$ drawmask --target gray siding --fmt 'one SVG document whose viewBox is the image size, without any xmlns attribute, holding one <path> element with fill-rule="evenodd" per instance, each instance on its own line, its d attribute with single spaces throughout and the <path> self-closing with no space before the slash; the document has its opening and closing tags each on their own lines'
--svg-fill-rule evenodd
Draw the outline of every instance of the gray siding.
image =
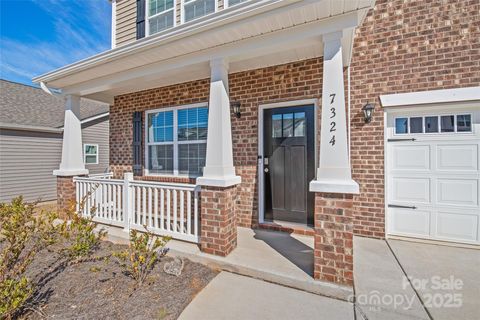
<svg viewBox="0 0 480 320">
<path fill-rule="evenodd" d="M 55 134 L 25 131 L 7 130 L 1 129 L 0 134 L 0 202 L 7 202 L 22 194 L 26 201 L 34 201 L 40 199 L 44 201 L 56 199 L 56 179 L 52 171 L 58 169 L 61 161 L 62 143 L 62 134 Z M 89 123 L 82 128 L 83 143 L 99 144 L 99 164 L 86 166 L 92 174 L 105 172 L 109 165 L 109 121 L 104 118 Z"/>
<path fill-rule="evenodd" d="M 107 117 L 107 120 L 104 118 L 90 123 L 86 126 L 82 127 L 82 139 L 84 144 L 88 143 L 95 144 L 99 144 L 99 163 L 96 165 L 90 164 L 85 166 L 91 174 L 99 173 L 103 173 L 108 171 L 109 165 L 109 121 Z"/>
<path fill-rule="evenodd" d="M 23 194 L 26 201 L 33 201 L 40 199 L 44 201 L 56 199 L 56 178 L 52 175 L 53 170 L 58 169 L 61 158 L 62 140 L 62 134 L 50 134 L 35 132 L 0 130 L 0 202 L 10 201 L 13 198 Z"/>
<path fill-rule="evenodd" d="M 116 46 L 121 46 L 128 43 L 132 42 L 136 40 L 136 0 L 116 0 L 116 33 L 115 38 L 116 42 Z"/>
</svg>

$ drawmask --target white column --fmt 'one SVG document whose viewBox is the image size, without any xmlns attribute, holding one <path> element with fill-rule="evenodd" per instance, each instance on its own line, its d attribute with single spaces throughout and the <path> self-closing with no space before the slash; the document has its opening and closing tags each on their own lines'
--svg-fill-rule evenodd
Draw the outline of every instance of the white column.
<svg viewBox="0 0 480 320">
<path fill-rule="evenodd" d="M 215 59 L 210 62 L 211 72 L 208 121 L 207 149 L 206 154 L 206 165 L 204 168 L 202 177 L 197 178 L 197 184 L 201 185 L 225 187 L 231 186 L 241 182 L 241 177 L 235 175 L 235 169 L 233 165 L 232 138 L 231 132 L 230 109 L 230 103 L 228 91 L 228 62 L 224 59 Z"/>
<path fill-rule="evenodd" d="M 311 181 L 310 186 L 310 192 L 352 193 L 359 194 L 359 185 L 351 177 L 351 167 L 348 153 L 347 126 L 345 106 L 345 102 L 341 40 L 342 32 L 336 32 L 324 36 L 323 41 L 324 47 L 322 101 L 321 134 L 319 164 L 316 180 Z"/>
<path fill-rule="evenodd" d="M 65 109 L 64 130 L 63 134 L 62 157 L 59 170 L 54 170 L 53 174 L 57 176 L 71 176 L 88 174 L 88 171 L 85 167 L 83 159 L 83 150 L 81 126 L 80 115 L 80 96 L 71 95 L 66 96 Z"/>
</svg>

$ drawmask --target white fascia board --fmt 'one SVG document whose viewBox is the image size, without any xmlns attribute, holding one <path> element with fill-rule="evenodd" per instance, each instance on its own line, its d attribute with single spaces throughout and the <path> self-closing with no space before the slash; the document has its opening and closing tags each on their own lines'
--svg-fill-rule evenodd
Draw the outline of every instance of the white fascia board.
<svg viewBox="0 0 480 320">
<path fill-rule="evenodd" d="M 142 78 L 185 67 L 193 64 L 207 62 L 214 58 L 227 57 L 233 55 L 254 51 L 260 53 L 274 43 L 286 43 L 291 44 L 302 39 L 317 38 L 320 43 L 322 35 L 344 29 L 351 29 L 358 25 L 359 15 L 357 11 L 308 23 L 282 30 L 279 30 L 269 33 L 227 44 L 217 47 L 199 51 L 193 54 L 186 56 L 182 56 L 127 70 L 100 77 L 74 85 L 63 88 L 62 92 L 69 94 L 89 95 L 111 89 L 116 86 L 125 87 L 129 86 L 128 81 L 138 78 Z"/>
<path fill-rule="evenodd" d="M 62 133 L 64 129 L 60 128 L 55 128 L 39 126 L 24 125 L 14 124 L 0 123 L 0 129 L 16 130 L 23 131 L 41 132 L 50 133 Z"/>
<path fill-rule="evenodd" d="M 168 45 L 175 41 L 216 28 L 229 25 L 241 20 L 245 21 L 261 14 L 275 14 L 311 3 L 311 1 L 293 0 L 286 1 L 282 0 L 263 0 L 261 1 L 253 1 L 247 5 L 237 6 L 232 7 L 221 10 L 211 15 L 184 24 L 174 28 L 174 30 L 167 30 L 131 43 L 99 54 L 63 67 L 40 76 L 33 78 L 33 82 L 47 82 L 55 81 L 69 75 L 109 62 L 134 54 L 139 54 L 143 51 Z M 357 21 L 365 15 L 362 12 L 371 8 L 373 2 L 370 0 L 360 2 L 356 10 L 350 12 L 358 13 Z M 335 18 L 335 16 L 329 18 Z"/>
<path fill-rule="evenodd" d="M 31 79 L 35 83 L 44 82 L 46 83 L 66 75 L 84 70 L 99 63 L 107 62 L 126 55 L 138 53 L 139 51 L 161 45 L 165 45 L 173 41 L 215 28 L 245 18 L 259 14 L 266 11 L 291 5 L 302 0 L 292 0 L 288 1 L 280 0 L 261 0 L 244 7 L 240 10 L 234 7 L 227 8 L 205 17 L 197 19 L 191 22 L 185 23 L 172 30 L 168 30 L 136 41 L 124 46 L 118 47 L 68 65 Z"/>
<path fill-rule="evenodd" d="M 381 106 L 385 108 L 394 107 L 409 106 L 431 104 L 476 101 L 480 101 L 480 87 L 468 87 L 466 88 L 445 89 L 439 90 L 435 90 L 406 93 L 384 95 L 380 95 Z"/>
</svg>

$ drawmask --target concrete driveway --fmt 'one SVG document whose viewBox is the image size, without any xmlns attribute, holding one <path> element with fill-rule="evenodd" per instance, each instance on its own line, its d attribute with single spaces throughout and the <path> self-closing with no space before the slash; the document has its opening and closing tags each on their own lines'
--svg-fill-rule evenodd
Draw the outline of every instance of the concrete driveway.
<svg viewBox="0 0 480 320">
<path fill-rule="evenodd" d="M 470 249 L 396 240 L 378 240 L 359 237 L 354 238 L 354 266 L 356 297 L 357 306 L 356 311 L 357 319 L 367 319 L 372 320 L 379 319 L 423 319 L 448 320 L 452 319 L 475 320 L 480 318 L 480 253 L 479 249 Z"/>
<path fill-rule="evenodd" d="M 395 255 L 408 276 L 411 283 L 418 293 L 424 305 L 433 319 L 443 320 L 452 319 L 480 319 L 480 250 L 418 243 L 395 240 L 388 240 Z"/>
</svg>

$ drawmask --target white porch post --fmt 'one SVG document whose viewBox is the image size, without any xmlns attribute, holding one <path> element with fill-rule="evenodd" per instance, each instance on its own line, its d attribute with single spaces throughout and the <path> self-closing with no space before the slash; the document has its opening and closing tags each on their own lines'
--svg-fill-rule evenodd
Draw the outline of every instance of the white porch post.
<svg viewBox="0 0 480 320">
<path fill-rule="evenodd" d="M 351 171 L 350 160 L 348 154 L 348 149 L 344 86 L 342 55 L 342 43 L 341 45 L 342 31 L 329 34 L 323 36 L 324 49 L 322 101 L 321 134 L 319 163 L 316 179 L 310 182 L 310 192 L 344 193 L 359 194 L 359 185 L 351 177 Z"/>
<path fill-rule="evenodd" d="M 241 177 L 236 176 L 233 164 L 232 137 L 231 133 L 230 106 L 228 82 L 228 63 L 223 57 L 210 61 L 211 72 L 211 76 L 209 102 L 208 127 L 206 158 L 206 165 L 204 168 L 202 177 L 197 178 L 197 184 L 207 186 L 226 187 L 235 185 L 241 182 Z"/>
<path fill-rule="evenodd" d="M 81 127 L 80 114 L 80 97 L 73 95 L 66 95 L 64 127 L 62 150 L 62 157 L 59 170 L 54 170 L 53 174 L 57 176 L 67 176 L 84 175 L 88 174 L 88 171 L 85 167 L 83 159 L 83 151 Z"/>
</svg>

